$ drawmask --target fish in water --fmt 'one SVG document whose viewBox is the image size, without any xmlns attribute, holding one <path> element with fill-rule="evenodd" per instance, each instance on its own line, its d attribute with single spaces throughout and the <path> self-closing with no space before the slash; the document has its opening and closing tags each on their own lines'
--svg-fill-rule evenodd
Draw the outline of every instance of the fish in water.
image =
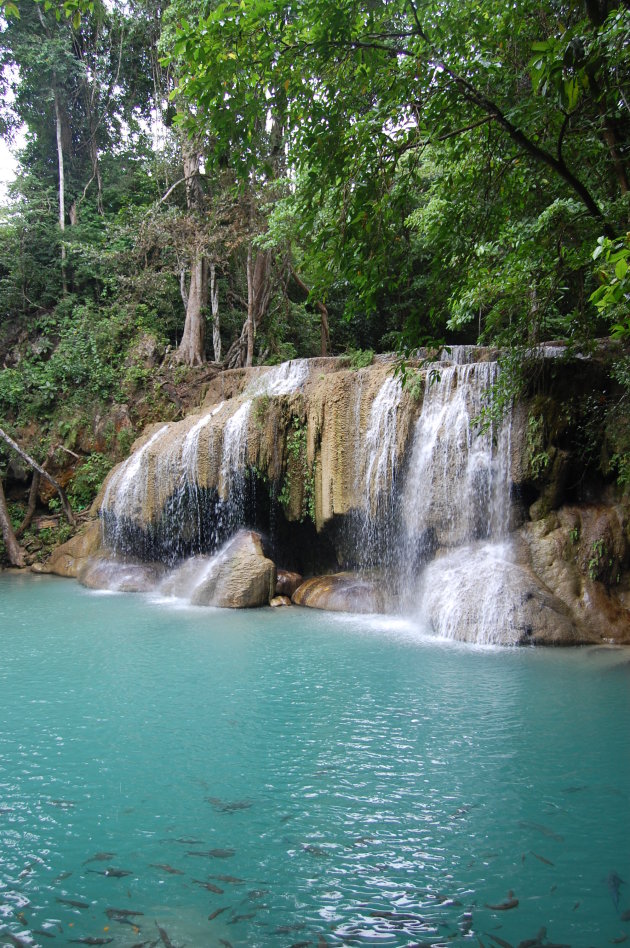
<svg viewBox="0 0 630 948">
<path fill-rule="evenodd" d="M 246 800 L 242 801 L 227 802 L 215 797 L 204 797 L 205 801 L 211 804 L 215 810 L 225 813 L 231 813 L 251 808 L 252 804 L 251 802 Z"/>
<path fill-rule="evenodd" d="M 221 907 L 212 912 L 208 917 L 208 921 L 211 921 L 227 910 L 228 906 L 224 906 L 226 907 Z"/>
<path fill-rule="evenodd" d="M 507 898 L 505 902 L 493 905 L 486 903 L 484 907 L 496 911 L 503 911 L 516 908 L 519 904 L 519 900 L 515 898 L 512 890 L 509 890 L 507 894 Z"/>
<path fill-rule="evenodd" d="M 233 948 L 232 944 L 227 940 L 222 938 L 220 940 L 219 938 L 219 943 L 226 948 Z"/>
<path fill-rule="evenodd" d="M 166 948 L 175 948 L 174 944 L 171 941 L 166 930 L 161 927 L 156 923 L 157 928 L 162 942 Z"/>
<path fill-rule="evenodd" d="M 534 939 L 527 939 L 519 943 L 518 948 L 542 948 L 546 939 L 546 928 L 542 927 Z"/>
<path fill-rule="evenodd" d="M 151 868 L 155 868 L 162 871 L 166 872 L 170 874 L 184 874 L 182 870 L 179 870 L 173 867 L 168 864 L 149 864 Z"/>
<path fill-rule="evenodd" d="M 89 945 L 103 945 L 111 943 L 114 939 L 113 938 L 97 937 L 88 936 L 84 938 L 70 939 L 68 940 L 72 943 L 77 943 Z"/>
<path fill-rule="evenodd" d="M 377 918 L 401 920 L 407 920 L 422 921 L 421 917 L 415 914 L 409 913 L 401 913 L 390 911 L 370 911 L 370 917 Z"/>
<path fill-rule="evenodd" d="M 269 893 L 269 889 L 259 889 L 255 890 L 251 890 L 247 895 L 248 900 L 253 901 L 259 900 Z"/>
<path fill-rule="evenodd" d="M 92 862 L 99 861 L 109 861 L 115 857 L 117 853 L 109 852 L 99 852 L 84 861 L 83 865 L 86 865 Z"/>
<path fill-rule="evenodd" d="M 198 845 L 203 843 L 203 840 L 196 838 L 183 836 L 176 839 L 175 842 L 182 844 L 193 845 Z M 171 842 L 173 841 L 168 839 L 163 842 Z"/>
<path fill-rule="evenodd" d="M 533 822 L 525 821 L 519 821 L 518 825 L 522 828 L 535 830 L 545 836 L 559 842 L 564 841 L 564 836 L 557 834 L 544 825 Z"/>
<path fill-rule="evenodd" d="M 195 857 L 218 858 L 230 858 L 235 855 L 235 851 L 231 849 L 213 849 L 206 851 L 188 851 L 185 855 Z"/>
<path fill-rule="evenodd" d="M 250 920 L 254 918 L 256 913 L 254 912 L 251 913 L 235 915 L 227 924 L 237 924 L 242 921 Z"/>
<path fill-rule="evenodd" d="M 89 903 L 81 901 L 69 899 L 66 899 L 58 897 L 55 902 L 67 905 L 71 907 L 84 909 L 90 907 Z"/>
<path fill-rule="evenodd" d="M 90 872 L 108 877 L 115 878 L 122 878 L 134 874 L 130 871 L 119 869 L 113 867 L 109 867 L 103 871 L 95 870 L 87 870 Z"/>
<path fill-rule="evenodd" d="M 9 932 L 3 932 L 1 936 L 0 936 L 5 942 L 8 941 L 16 947 L 14 948 L 29 948 L 32 946 L 32 942 L 30 939 L 26 941 L 18 936 L 13 935 Z"/>
<path fill-rule="evenodd" d="M 621 921 L 630 921 L 630 909 L 624 911 L 621 915 Z"/>
<path fill-rule="evenodd" d="M 619 909 L 620 887 L 626 884 L 624 880 L 620 877 L 616 871 L 612 871 L 608 876 L 606 880 L 607 885 L 611 894 L 611 897 L 616 910 L 618 911 Z"/>
<path fill-rule="evenodd" d="M 327 851 L 318 846 L 312 844 L 308 844 L 303 847 L 304 851 L 318 857 L 323 857 L 328 858 L 329 854 Z"/>
<path fill-rule="evenodd" d="M 627 933 L 623 934 L 617 938 L 611 939 L 610 942 L 612 944 L 620 944 L 626 941 L 628 937 Z"/>
<path fill-rule="evenodd" d="M 493 940 L 497 944 L 502 948 L 513 948 L 513 945 L 500 937 L 486 932 L 486 936 Z"/>
<path fill-rule="evenodd" d="M 239 884 L 244 884 L 245 880 L 229 875 L 210 875 L 208 878 L 217 880 L 225 883 L 238 885 Z"/>
<path fill-rule="evenodd" d="M 105 910 L 105 914 L 111 919 L 118 917 L 118 916 L 130 918 L 131 917 L 143 916 L 145 914 L 140 911 L 134 911 L 126 909 L 108 908 Z"/>
<path fill-rule="evenodd" d="M 198 885 L 214 893 L 219 894 L 224 894 L 224 890 L 214 884 L 210 882 L 205 882 L 200 880 L 192 879 L 193 883 Z"/>
<path fill-rule="evenodd" d="M 61 873 L 53 880 L 53 884 L 57 884 L 62 881 L 72 876 L 72 871 L 65 871 Z"/>
<path fill-rule="evenodd" d="M 532 851 L 530 851 L 532 856 L 533 856 L 538 860 L 543 863 L 550 866 L 554 866 L 555 864 L 553 862 L 546 858 Z"/>
</svg>

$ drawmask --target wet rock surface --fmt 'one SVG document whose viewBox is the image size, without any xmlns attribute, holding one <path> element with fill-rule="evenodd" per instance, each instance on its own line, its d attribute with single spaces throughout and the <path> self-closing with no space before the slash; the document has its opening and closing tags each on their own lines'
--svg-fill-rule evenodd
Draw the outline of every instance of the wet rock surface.
<svg viewBox="0 0 630 948">
<path fill-rule="evenodd" d="M 260 534 L 244 530 L 238 533 L 214 559 L 206 577 L 196 586 L 191 597 L 191 604 L 231 608 L 251 608 L 267 605 L 274 596 L 276 581 L 276 568 L 274 562 L 264 556 Z"/>
<path fill-rule="evenodd" d="M 293 594 L 292 601 L 297 605 L 333 611 L 361 613 L 365 614 L 376 613 L 385 613 L 387 609 L 387 599 L 379 580 L 368 578 L 359 574 L 346 572 L 315 577 L 306 580 Z"/>
<path fill-rule="evenodd" d="M 104 554 L 89 558 L 81 569 L 77 577 L 82 585 L 92 589 L 102 589 L 123 592 L 149 592 L 156 588 L 165 571 L 164 564 L 154 563 L 129 562 Z"/>
</svg>

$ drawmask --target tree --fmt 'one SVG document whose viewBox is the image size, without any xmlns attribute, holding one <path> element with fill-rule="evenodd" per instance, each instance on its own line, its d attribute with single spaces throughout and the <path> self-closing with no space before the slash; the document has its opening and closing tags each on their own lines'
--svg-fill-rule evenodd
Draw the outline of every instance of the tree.
<svg viewBox="0 0 630 948">
<path fill-rule="evenodd" d="M 426 0 L 397 0 L 379 5 L 357 0 L 338 7 L 323 1 L 246 0 L 238 3 L 228 0 L 198 23 L 182 22 L 174 50 L 182 62 L 182 91 L 199 106 L 190 124 L 213 128 L 217 158 L 238 141 L 252 142 L 262 94 L 271 113 L 277 97 L 283 99 L 286 118 L 285 144 L 292 167 L 300 171 L 301 207 L 310 207 L 309 223 L 326 204 L 336 211 L 337 242 L 331 270 L 343 270 L 342 254 L 371 277 L 374 270 L 372 248 L 364 235 L 381 227 L 393 187 L 405 176 L 421 207 L 427 159 L 447 175 L 459 162 L 458 143 L 486 158 L 490 142 L 496 151 L 492 178 L 509 178 L 514 167 L 524 170 L 523 185 L 533 191 L 533 199 L 510 188 L 512 201 L 488 201 L 492 218 L 500 212 L 532 222 L 558 201 L 571 203 L 573 219 L 580 234 L 619 233 L 625 223 L 629 137 L 628 102 L 630 15 L 627 5 L 605 0 L 585 4 L 525 1 L 507 6 L 495 0 Z M 248 146 L 233 161 L 244 177 L 263 167 L 262 154 Z M 440 193 L 447 215 L 451 197 L 433 181 L 430 190 Z M 361 294 L 365 302 L 376 299 L 371 278 Z"/>
</svg>

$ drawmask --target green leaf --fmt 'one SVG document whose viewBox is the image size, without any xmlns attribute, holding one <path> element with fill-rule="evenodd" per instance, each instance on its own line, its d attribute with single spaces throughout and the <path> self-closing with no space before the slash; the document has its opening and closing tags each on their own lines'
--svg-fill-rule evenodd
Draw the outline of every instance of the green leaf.
<svg viewBox="0 0 630 948">
<path fill-rule="evenodd" d="M 622 281 L 625 277 L 628 270 L 628 263 L 627 259 L 623 258 L 618 260 L 615 266 L 615 275 L 619 281 Z"/>
</svg>

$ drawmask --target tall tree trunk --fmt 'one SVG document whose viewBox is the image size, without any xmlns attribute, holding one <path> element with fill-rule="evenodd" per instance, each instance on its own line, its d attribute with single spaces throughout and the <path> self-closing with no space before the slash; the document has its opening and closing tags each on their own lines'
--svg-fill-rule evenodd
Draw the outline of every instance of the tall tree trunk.
<svg viewBox="0 0 630 948">
<path fill-rule="evenodd" d="M 247 303 L 247 312 L 246 331 L 247 345 L 245 366 L 253 366 L 254 342 L 254 285 L 252 245 L 250 240 L 248 245 L 247 258 L 247 288 L 248 292 Z"/>
<path fill-rule="evenodd" d="M 205 360 L 205 319 L 204 308 L 208 293 L 207 263 L 201 252 L 197 251 L 191 263 L 191 272 L 184 330 L 178 351 L 179 359 L 189 365 L 201 365 Z"/>
<path fill-rule="evenodd" d="M 212 318 L 213 340 L 214 362 L 221 362 L 221 342 L 219 312 L 219 306 L 218 285 L 216 275 L 216 264 L 210 263 L 210 299 Z"/>
<path fill-rule="evenodd" d="M 66 258 L 65 235 L 65 187 L 64 164 L 61 108 L 58 93 L 55 89 L 54 98 L 54 102 L 56 125 L 56 134 L 58 169 L 59 186 L 58 189 L 58 217 L 61 236 L 61 263 L 62 285 L 64 296 L 67 292 Z"/>
<path fill-rule="evenodd" d="M 17 542 L 10 519 L 6 503 L 5 496 L 1 479 L 0 480 L 0 528 L 9 559 L 12 565 L 19 567 L 25 567 L 24 552 Z"/>
<path fill-rule="evenodd" d="M 318 301 L 313 304 L 320 314 L 321 334 L 321 356 L 327 356 L 330 352 L 330 341 L 328 311 L 326 306 L 322 301 Z M 304 282 L 293 266 L 290 266 L 290 272 L 299 288 L 308 296 L 310 292 L 309 288 Z"/>
<path fill-rule="evenodd" d="M 202 248 L 197 246 L 191 251 L 190 280 L 184 329 L 178 352 L 178 358 L 190 366 L 205 363 L 205 309 L 208 299 L 208 266 Z M 193 215 L 202 213 L 203 205 L 203 192 L 199 177 L 201 151 L 194 142 L 184 138 L 182 142 L 182 152 L 188 211 Z"/>
<path fill-rule="evenodd" d="M 31 524 L 36 508 L 39 488 L 41 477 L 37 470 L 33 470 L 32 480 L 29 495 L 27 510 L 24 519 L 15 534 L 17 539 L 21 537 Z"/>
</svg>

